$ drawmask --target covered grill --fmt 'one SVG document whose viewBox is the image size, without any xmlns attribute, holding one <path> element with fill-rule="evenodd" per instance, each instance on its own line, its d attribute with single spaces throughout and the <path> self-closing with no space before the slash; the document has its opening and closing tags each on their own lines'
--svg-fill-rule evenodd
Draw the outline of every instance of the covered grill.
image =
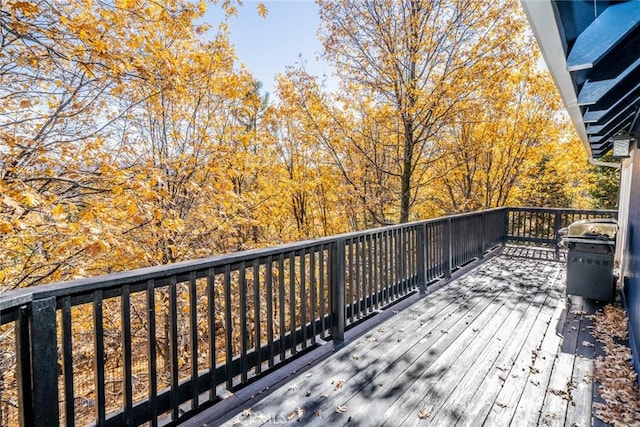
<svg viewBox="0 0 640 427">
<path fill-rule="evenodd" d="M 577 295 L 601 301 L 612 301 L 615 297 L 615 282 L 613 273 L 616 235 L 617 231 L 617 222 L 612 219 L 599 219 L 582 220 L 572 223 L 568 228 L 563 230 L 563 244 L 568 247 L 567 262 L 567 294 Z"/>
</svg>

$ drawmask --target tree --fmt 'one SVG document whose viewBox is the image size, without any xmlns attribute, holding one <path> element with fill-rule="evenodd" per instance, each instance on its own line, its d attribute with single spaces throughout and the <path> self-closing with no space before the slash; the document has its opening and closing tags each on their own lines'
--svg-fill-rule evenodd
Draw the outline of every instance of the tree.
<svg viewBox="0 0 640 427">
<path fill-rule="evenodd" d="M 596 209 L 618 209 L 618 203 L 620 179 L 620 169 L 600 166 L 593 166 L 591 185 L 589 193 L 593 200 L 593 207 Z"/>
<path fill-rule="evenodd" d="M 373 168 L 397 182 L 394 200 L 398 205 L 399 222 L 409 221 L 411 208 L 416 202 L 416 193 L 430 182 L 426 170 L 443 154 L 438 139 L 441 128 L 454 118 L 457 106 L 483 86 L 485 77 L 498 74 L 514 64 L 514 59 L 520 54 L 518 42 L 505 43 L 522 30 L 523 22 L 514 18 L 514 3 L 470 0 L 442 1 L 405 0 L 401 1 L 337 1 L 319 0 L 323 28 L 321 32 L 325 49 L 325 57 L 336 66 L 337 73 L 343 82 L 343 91 L 338 100 L 345 107 L 357 111 L 378 110 L 377 114 L 355 115 L 356 120 L 365 118 L 376 122 L 377 129 L 384 131 L 384 140 L 376 141 L 378 133 L 369 131 L 371 123 L 363 122 L 362 131 L 353 133 L 353 126 L 340 125 L 343 139 L 372 164 Z M 389 144 L 388 155 L 377 157 L 358 141 L 358 136 L 373 143 Z M 339 163 L 346 148 L 331 146 L 329 150 L 336 153 L 335 160 Z"/>
<path fill-rule="evenodd" d="M 119 238 L 132 232 L 119 228 L 117 221 L 131 213 L 132 205 L 116 203 L 127 179 L 125 157 L 132 152 L 125 131 L 140 104 L 150 103 L 180 86 L 180 71 L 188 58 L 195 58 L 193 49 L 187 49 L 188 55 L 180 56 L 180 48 L 191 45 L 207 27 L 194 25 L 194 20 L 204 13 L 204 5 L 178 0 L 161 3 L 149 2 L 113 4 L 108 2 L 59 3 L 42 1 L 24 2 L 7 2 L 0 12 L 0 142 L 0 248 L 0 284 L 4 289 L 108 271 L 114 267 L 114 259 L 95 259 L 108 248 L 126 247 L 129 252 L 128 260 L 137 260 L 140 256 Z M 117 268 L 129 268 L 140 265 L 118 259 Z M 234 13 L 230 3 L 224 13 Z M 221 52 L 225 47 L 221 46 L 213 52 Z"/>
<path fill-rule="evenodd" d="M 555 166 L 561 157 L 557 156 L 558 149 L 573 131 L 557 113 L 560 108 L 560 101 L 554 86 L 546 74 L 537 70 L 536 55 L 530 55 L 519 59 L 516 66 L 497 75 L 488 77 L 485 81 L 486 85 L 475 92 L 476 97 L 465 102 L 466 108 L 461 111 L 456 120 L 444 126 L 442 136 L 447 152 L 443 160 L 434 165 L 437 186 L 441 186 L 445 191 L 433 194 L 434 204 L 444 209 L 438 213 L 460 212 L 504 206 L 517 200 L 526 204 L 556 201 L 559 206 L 566 206 L 567 200 L 556 194 L 561 199 L 550 199 L 540 192 L 557 191 L 565 187 L 566 174 L 559 175 Z M 531 176 L 529 191 L 524 191 L 523 198 L 518 199 L 518 191 L 527 180 L 527 176 Z M 540 187 L 540 176 L 554 180 L 551 187 Z"/>
</svg>

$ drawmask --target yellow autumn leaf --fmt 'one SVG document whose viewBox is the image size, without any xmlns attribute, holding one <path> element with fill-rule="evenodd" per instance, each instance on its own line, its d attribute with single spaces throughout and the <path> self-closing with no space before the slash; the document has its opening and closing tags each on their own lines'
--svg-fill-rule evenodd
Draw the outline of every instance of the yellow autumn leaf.
<svg viewBox="0 0 640 427">
<path fill-rule="evenodd" d="M 258 3 L 257 8 L 259 17 L 265 18 L 268 14 L 268 11 L 266 7 L 263 3 Z"/>
<path fill-rule="evenodd" d="M 22 197 L 22 201 L 26 206 L 30 207 L 34 207 L 38 205 L 39 203 L 36 197 L 31 193 L 25 192 L 27 193 L 23 193 Z"/>
<path fill-rule="evenodd" d="M 8 233 L 7 234 L 13 231 L 13 228 L 11 224 L 5 221 L 0 221 L 0 232 L 4 233 Z"/>
<path fill-rule="evenodd" d="M 98 240 L 86 246 L 85 249 L 90 255 L 94 256 L 103 251 L 107 249 L 108 249 L 108 245 L 102 240 Z"/>
<path fill-rule="evenodd" d="M 51 213 L 56 217 L 60 217 L 60 216 L 64 215 L 64 208 L 62 204 L 57 204 L 53 209 Z"/>
</svg>

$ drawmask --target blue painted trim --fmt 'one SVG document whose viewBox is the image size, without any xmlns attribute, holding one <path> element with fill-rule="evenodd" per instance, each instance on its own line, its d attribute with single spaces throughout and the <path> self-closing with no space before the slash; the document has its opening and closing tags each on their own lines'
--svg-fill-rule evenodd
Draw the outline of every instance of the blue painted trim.
<svg viewBox="0 0 640 427">
<path fill-rule="evenodd" d="M 595 81 L 587 80 L 580 91 L 577 101 L 578 105 L 591 105 L 598 102 L 613 89 L 634 71 L 640 67 L 640 58 L 638 58 L 629 66 L 615 78 Z"/>
<path fill-rule="evenodd" d="M 640 25 L 640 1 L 630 1 L 624 3 L 612 4 L 599 15 L 578 37 L 567 59 L 567 70 L 574 71 L 591 68 L 616 46 L 623 38 Z"/>
</svg>

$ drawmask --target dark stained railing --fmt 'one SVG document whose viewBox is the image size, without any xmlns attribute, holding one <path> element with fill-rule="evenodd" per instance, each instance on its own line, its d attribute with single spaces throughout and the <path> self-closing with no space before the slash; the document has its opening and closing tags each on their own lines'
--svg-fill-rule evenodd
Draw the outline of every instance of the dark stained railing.
<svg viewBox="0 0 640 427">
<path fill-rule="evenodd" d="M 581 220 L 597 218 L 610 218 L 617 219 L 617 210 L 583 210 L 539 208 L 507 208 L 507 217 L 505 224 L 507 225 L 506 236 L 507 241 L 511 243 L 532 244 L 539 246 L 546 246 L 555 248 L 556 256 L 559 251 L 559 230 L 567 226 L 576 221 Z"/>
<path fill-rule="evenodd" d="M 340 345 L 344 339 L 344 331 L 362 319 L 413 292 L 424 291 L 430 283 L 449 277 L 458 268 L 483 257 L 487 251 L 507 242 L 556 245 L 558 229 L 577 219 L 596 216 L 616 217 L 616 211 L 586 211 L 526 208 L 501 208 L 381 228 L 315 240 L 14 291 L 0 295 L 0 424 L 5 425 L 128 425 L 173 423 L 219 401 L 221 391 L 237 389 L 329 339 Z"/>
</svg>

